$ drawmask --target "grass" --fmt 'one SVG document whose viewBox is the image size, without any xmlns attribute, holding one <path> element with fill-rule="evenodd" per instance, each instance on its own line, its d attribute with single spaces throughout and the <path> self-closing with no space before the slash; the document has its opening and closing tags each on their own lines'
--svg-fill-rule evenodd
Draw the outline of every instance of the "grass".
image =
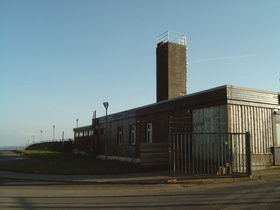
<svg viewBox="0 0 280 210">
<path fill-rule="evenodd" d="M 87 175 L 92 174 L 96 175 L 101 174 L 113 174 L 130 173 L 139 172 L 143 169 L 137 164 L 127 163 L 118 161 L 108 160 L 107 161 L 95 158 L 82 157 L 71 153 L 62 153 L 47 151 L 33 151 L 26 150 L 22 151 L 16 151 L 25 155 L 25 157 L 35 161 L 29 161 L 21 163 L 17 163 L 7 164 L 0 165 L 0 170 L 6 171 L 10 171 L 27 173 L 50 174 L 58 174 L 65 175 L 69 174 L 78 175 Z"/>
</svg>

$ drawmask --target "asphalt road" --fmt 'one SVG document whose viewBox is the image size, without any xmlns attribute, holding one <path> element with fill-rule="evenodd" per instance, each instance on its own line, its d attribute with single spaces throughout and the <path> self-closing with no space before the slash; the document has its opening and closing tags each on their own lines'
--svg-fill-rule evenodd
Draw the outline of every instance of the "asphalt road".
<svg viewBox="0 0 280 210">
<path fill-rule="evenodd" d="M 280 178 L 276 179 L 260 180 L 228 183 L 201 185 L 176 185 L 172 184 L 158 185 L 131 185 L 109 184 L 75 184 L 52 182 L 25 181 L 4 179 L 0 180 L 0 209 L 41 209 L 45 208 L 62 209 L 89 209 L 93 208 L 124 209 L 194 209 L 252 209 L 256 210 L 261 209 L 279 209 L 280 203 Z"/>
</svg>

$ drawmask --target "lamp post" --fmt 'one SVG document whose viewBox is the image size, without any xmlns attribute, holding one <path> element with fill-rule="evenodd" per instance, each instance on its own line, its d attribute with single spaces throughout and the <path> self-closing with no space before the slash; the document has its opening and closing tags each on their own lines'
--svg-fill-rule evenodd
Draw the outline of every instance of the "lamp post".
<svg viewBox="0 0 280 210">
<path fill-rule="evenodd" d="M 64 153 L 64 131 L 62 131 L 62 153 Z"/>
<path fill-rule="evenodd" d="M 34 134 L 33 136 L 33 145 L 34 143 Z"/>
<path fill-rule="evenodd" d="M 106 159 L 107 161 L 108 151 L 108 147 L 107 132 L 107 110 L 109 106 L 109 103 L 108 102 L 104 102 L 103 104 L 106 110 L 105 126 L 105 153 Z"/>
<path fill-rule="evenodd" d="M 55 125 L 52 125 L 53 129 L 53 142 L 55 139 Z"/>
<path fill-rule="evenodd" d="M 44 131 L 40 130 L 41 134 L 41 143 L 42 141 L 42 132 Z"/>
</svg>

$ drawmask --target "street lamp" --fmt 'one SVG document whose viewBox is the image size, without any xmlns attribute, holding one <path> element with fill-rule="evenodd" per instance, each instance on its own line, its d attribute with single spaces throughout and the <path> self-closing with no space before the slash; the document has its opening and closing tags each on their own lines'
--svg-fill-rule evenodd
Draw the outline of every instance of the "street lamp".
<svg viewBox="0 0 280 210">
<path fill-rule="evenodd" d="M 55 139 L 55 125 L 51 126 L 53 127 L 53 142 Z"/>
<path fill-rule="evenodd" d="M 42 141 L 42 132 L 44 131 L 40 130 L 41 134 L 41 143 Z"/>
<path fill-rule="evenodd" d="M 109 103 L 108 102 L 104 102 L 103 104 L 106 110 L 105 126 L 105 153 L 106 159 L 107 161 L 108 151 L 108 147 L 107 132 L 107 110 L 109 106 Z"/>
</svg>

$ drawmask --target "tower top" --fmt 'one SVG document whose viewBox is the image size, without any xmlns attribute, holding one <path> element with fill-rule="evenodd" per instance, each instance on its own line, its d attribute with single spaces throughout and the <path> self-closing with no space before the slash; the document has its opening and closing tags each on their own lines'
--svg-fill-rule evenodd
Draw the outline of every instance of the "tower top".
<svg viewBox="0 0 280 210">
<path fill-rule="evenodd" d="M 187 68 L 186 64 L 187 56 L 186 58 L 187 47 L 186 38 L 185 34 L 179 34 L 181 33 L 167 31 L 167 32 L 159 36 L 156 51 L 157 66 L 156 64 L 157 72 L 157 102 L 174 98 L 182 96 L 187 94 L 187 90 L 186 86 L 187 80 Z"/>
<path fill-rule="evenodd" d="M 163 42 L 171 42 L 179 44 L 186 45 L 187 43 L 187 39 L 186 34 L 181 33 L 169 30 L 168 30 L 157 37 L 157 44 Z"/>
</svg>

